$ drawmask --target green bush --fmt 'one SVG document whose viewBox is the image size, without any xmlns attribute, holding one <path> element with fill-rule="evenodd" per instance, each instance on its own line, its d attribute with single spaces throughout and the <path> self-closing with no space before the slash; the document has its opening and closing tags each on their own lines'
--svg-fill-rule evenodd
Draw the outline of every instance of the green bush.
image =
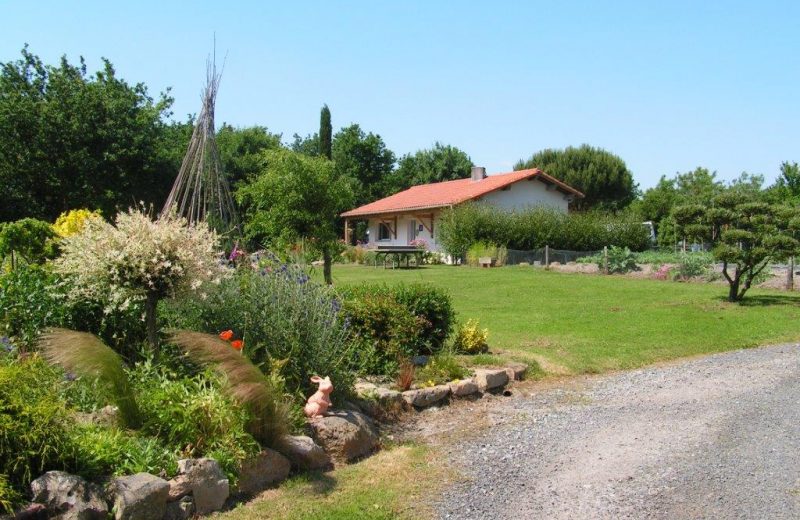
<svg viewBox="0 0 800 520">
<path fill-rule="evenodd" d="M 13 514 L 14 506 L 22 502 L 22 494 L 10 485 L 6 476 L 0 473 L 0 512 L 4 511 L 9 514 Z"/>
<path fill-rule="evenodd" d="M 190 378 L 184 377 L 155 366 L 149 360 L 139 364 L 130 372 L 143 418 L 141 433 L 156 438 L 185 457 L 196 457 L 207 456 L 218 460 L 230 478 L 235 479 L 238 466 L 246 457 L 261 451 L 259 445 L 246 430 L 249 419 L 247 411 L 230 399 L 215 381 L 212 374 L 206 373 Z"/>
<path fill-rule="evenodd" d="M 467 252 L 466 257 L 468 265 L 475 267 L 479 266 L 480 258 L 488 257 L 493 260 L 494 265 L 499 266 L 504 265 L 507 258 L 507 249 L 502 246 L 498 246 L 494 243 L 481 241 L 471 245 Z"/>
<path fill-rule="evenodd" d="M 0 474 L 7 478 L 7 485 L 19 492 L 25 492 L 30 481 L 46 471 L 56 469 L 68 469 L 65 459 L 71 451 L 70 434 L 71 421 L 64 401 L 59 394 L 60 375 L 36 355 L 20 360 L 7 360 L 0 362 Z"/>
<path fill-rule="evenodd" d="M 161 307 L 161 319 L 170 327 L 217 334 L 225 330 L 233 330 L 236 336 L 245 340 L 244 353 L 267 374 L 279 369 L 289 393 L 306 395 L 317 389 L 308 379 L 313 375 L 330 375 L 335 387 L 334 398 L 351 392 L 354 377 L 350 369 L 351 344 L 341 305 L 332 288 L 312 281 L 304 271 L 299 268 L 271 261 L 261 269 L 240 268 L 234 275 L 223 280 L 220 285 L 212 285 L 205 289 L 207 298 L 190 298 L 169 302 Z"/>
<path fill-rule="evenodd" d="M 41 264 L 55 256 L 56 250 L 54 242 L 56 235 L 50 224 L 41 220 L 26 218 L 14 222 L 0 223 L 0 265 L 5 258 L 12 258 L 11 265 L 12 269 L 16 268 L 20 258 L 29 264 Z"/>
<path fill-rule="evenodd" d="M 95 425 L 81 425 L 71 430 L 71 457 L 73 461 L 74 471 L 87 478 L 95 479 L 111 475 L 117 476 L 146 472 L 157 475 L 162 473 L 169 478 L 176 473 L 178 456 L 176 452 L 167 448 L 160 439 L 140 435 L 136 433 L 115 428 Z"/>
<path fill-rule="evenodd" d="M 681 253 L 678 259 L 677 265 L 673 271 L 675 277 L 684 280 L 694 277 L 704 276 L 709 270 L 713 261 L 707 254 L 687 253 Z"/>
<path fill-rule="evenodd" d="M 67 286 L 61 277 L 55 274 L 46 266 L 20 265 L 16 270 L 0 274 L 0 335 L 8 336 L 21 351 L 33 349 L 42 330 L 48 327 L 63 327 L 92 333 L 101 337 L 108 345 L 128 359 L 135 359 L 136 347 L 145 339 L 145 328 L 141 318 L 143 310 L 141 306 L 134 304 L 126 309 L 115 309 L 105 313 L 102 305 L 86 301 L 70 301 L 66 298 Z"/>
<path fill-rule="evenodd" d="M 378 292 L 374 293 L 359 290 L 357 295 L 351 294 L 344 300 L 343 308 L 350 327 L 353 349 L 352 361 L 354 369 L 363 374 L 382 374 L 391 375 L 396 372 L 401 361 L 417 354 L 414 347 L 418 344 L 422 323 L 410 312 L 406 306 L 398 302 L 392 295 Z"/>
<path fill-rule="evenodd" d="M 438 239 L 448 254 L 456 258 L 465 258 L 471 245 L 483 241 L 518 250 L 533 250 L 543 248 L 546 244 L 552 248 L 575 251 L 594 251 L 613 245 L 641 252 L 650 247 L 649 230 L 634 216 L 615 216 L 596 212 L 582 213 L 565 213 L 554 209 L 539 207 L 527 210 L 512 212 L 482 204 L 463 204 L 443 212 L 438 229 Z"/>
<path fill-rule="evenodd" d="M 444 384 L 448 382 L 464 378 L 467 374 L 467 370 L 459 364 L 456 358 L 451 352 L 443 351 L 429 359 L 427 364 L 416 371 L 415 378 L 420 386 L 430 386 Z"/>
<path fill-rule="evenodd" d="M 35 265 L 23 265 L 8 273 L 0 274 L 0 335 L 8 336 L 21 351 L 32 350 L 41 331 L 48 326 L 59 325 L 69 320 L 69 312 L 62 300 L 56 287 L 57 278 L 46 269 Z"/>
<path fill-rule="evenodd" d="M 447 339 L 452 331 L 455 314 L 449 294 L 445 290 L 416 283 L 406 284 L 395 284 L 397 285 L 373 284 L 347 287 L 340 290 L 340 294 L 345 300 L 349 300 L 379 295 L 389 298 L 402 305 L 416 320 L 419 330 L 417 334 L 408 338 L 408 350 L 414 354 L 431 354 L 437 352 L 443 348 Z"/>
<path fill-rule="evenodd" d="M 488 352 L 488 329 L 480 329 L 478 320 L 471 319 L 459 327 L 454 338 L 453 349 L 457 352 L 468 354 L 476 354 Z"/>
<path fill-rule="evenodd" d="M 636 260 L 633 253 L 627 248 L 622 248 L 613 246 L 608 249 L 607 262 L 608 272 L 611 274 L 615 273 L 623 274 L 637 269 Z M 601 257 L 598 266 L 601 270 L 605 267 L 605 260 Z"/>
</svg>

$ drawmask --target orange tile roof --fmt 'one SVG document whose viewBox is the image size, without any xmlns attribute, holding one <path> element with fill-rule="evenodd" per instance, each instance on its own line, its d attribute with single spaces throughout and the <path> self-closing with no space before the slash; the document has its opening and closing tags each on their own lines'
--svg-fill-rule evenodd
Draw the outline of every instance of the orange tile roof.
<svg viewBox="0 0 800 520">
<path fill-rule="evenodd" d="M 582 193 L 537 169 L 529 169 L 502 174 L 490 175 L 478 181 L 474 181 L 470 178 L 414 186 L 406 190 L 390 196 L 343 213 L 342 217 L 359 217 L 403 211 L 430 209 L 449 206 L 472 200 L 522 180 L 537 177 L 545 183 L 556 185 L 560 191 L 583 198 Z"/>
</svg>

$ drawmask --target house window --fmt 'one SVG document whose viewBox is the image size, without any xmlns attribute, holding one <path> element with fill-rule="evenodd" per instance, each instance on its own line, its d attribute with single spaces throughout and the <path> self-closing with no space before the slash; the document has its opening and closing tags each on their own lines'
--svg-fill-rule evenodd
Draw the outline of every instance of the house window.
<svg viewBox="0 0 800 520">
<path fill-rule="evenodd" d="M 388 225 L 383 223 L 379 223 L 378 228 L 378 240 L 382 241 L 391 240 L 391 232 Z"/>
</svg>

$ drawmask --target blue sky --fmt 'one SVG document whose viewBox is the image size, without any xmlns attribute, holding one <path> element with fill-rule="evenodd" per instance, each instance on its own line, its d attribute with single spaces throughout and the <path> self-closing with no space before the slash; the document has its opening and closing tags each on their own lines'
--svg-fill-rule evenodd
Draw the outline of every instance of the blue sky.
<svg viewBox="0 0 800 520">
<path fill-rule="evenodd" d="M 624 2 L 456 2 L 452 1 L 200 2 L 22 2 L 0 0 L 0 61 L 16 60 L 24 43 L 50 64 L 65 53 L 72 62 L 83 54 L 91 71 L 99 68 L 101 56 L 110 59 L 123 79 L 146 83 L 153 94 L 172 86 L 175 117 L 198 112 L 206 60 L 216 34 L 218 56 L 228 55 L 217 107 L 218 124 L 264 125 L 288 138 L 316 131 L 321 104 L 330 105 L 335 130 L 352 122 L 381 135 L 397 156 L 441 142 L 458 146 L 491 172 L 509 171 L 515 161 L 541 149 L 586 143 L 608 149 L 624 159 L 642 188 L 653 186 L 661 175 L 706 166 L 728 180 L 747 170 L 774 179 L 783 160 L 800 161 L 800 2 Z"/>
</svg>

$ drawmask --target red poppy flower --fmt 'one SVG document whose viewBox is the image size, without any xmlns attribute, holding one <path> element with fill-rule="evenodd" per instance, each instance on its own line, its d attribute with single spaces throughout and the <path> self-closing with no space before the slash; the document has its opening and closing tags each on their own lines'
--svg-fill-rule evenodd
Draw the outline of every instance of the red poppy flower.
<svg viewBox="0 0 800 520">
<path fill-rule="evenodd" d="M 244 344 L 245 343 L 241 340 L 235 340 L 231 342 L 231 346 L 236 350 L 240 350 L 243 348 Z"/>
<path fill-rule="evenodd" d="M 232 330 L 227 330 L 220 333 L 219 336 L 222 340 L 229 341 L 230 341 L 233 336 L 234 335 Z"/>
</svg>

